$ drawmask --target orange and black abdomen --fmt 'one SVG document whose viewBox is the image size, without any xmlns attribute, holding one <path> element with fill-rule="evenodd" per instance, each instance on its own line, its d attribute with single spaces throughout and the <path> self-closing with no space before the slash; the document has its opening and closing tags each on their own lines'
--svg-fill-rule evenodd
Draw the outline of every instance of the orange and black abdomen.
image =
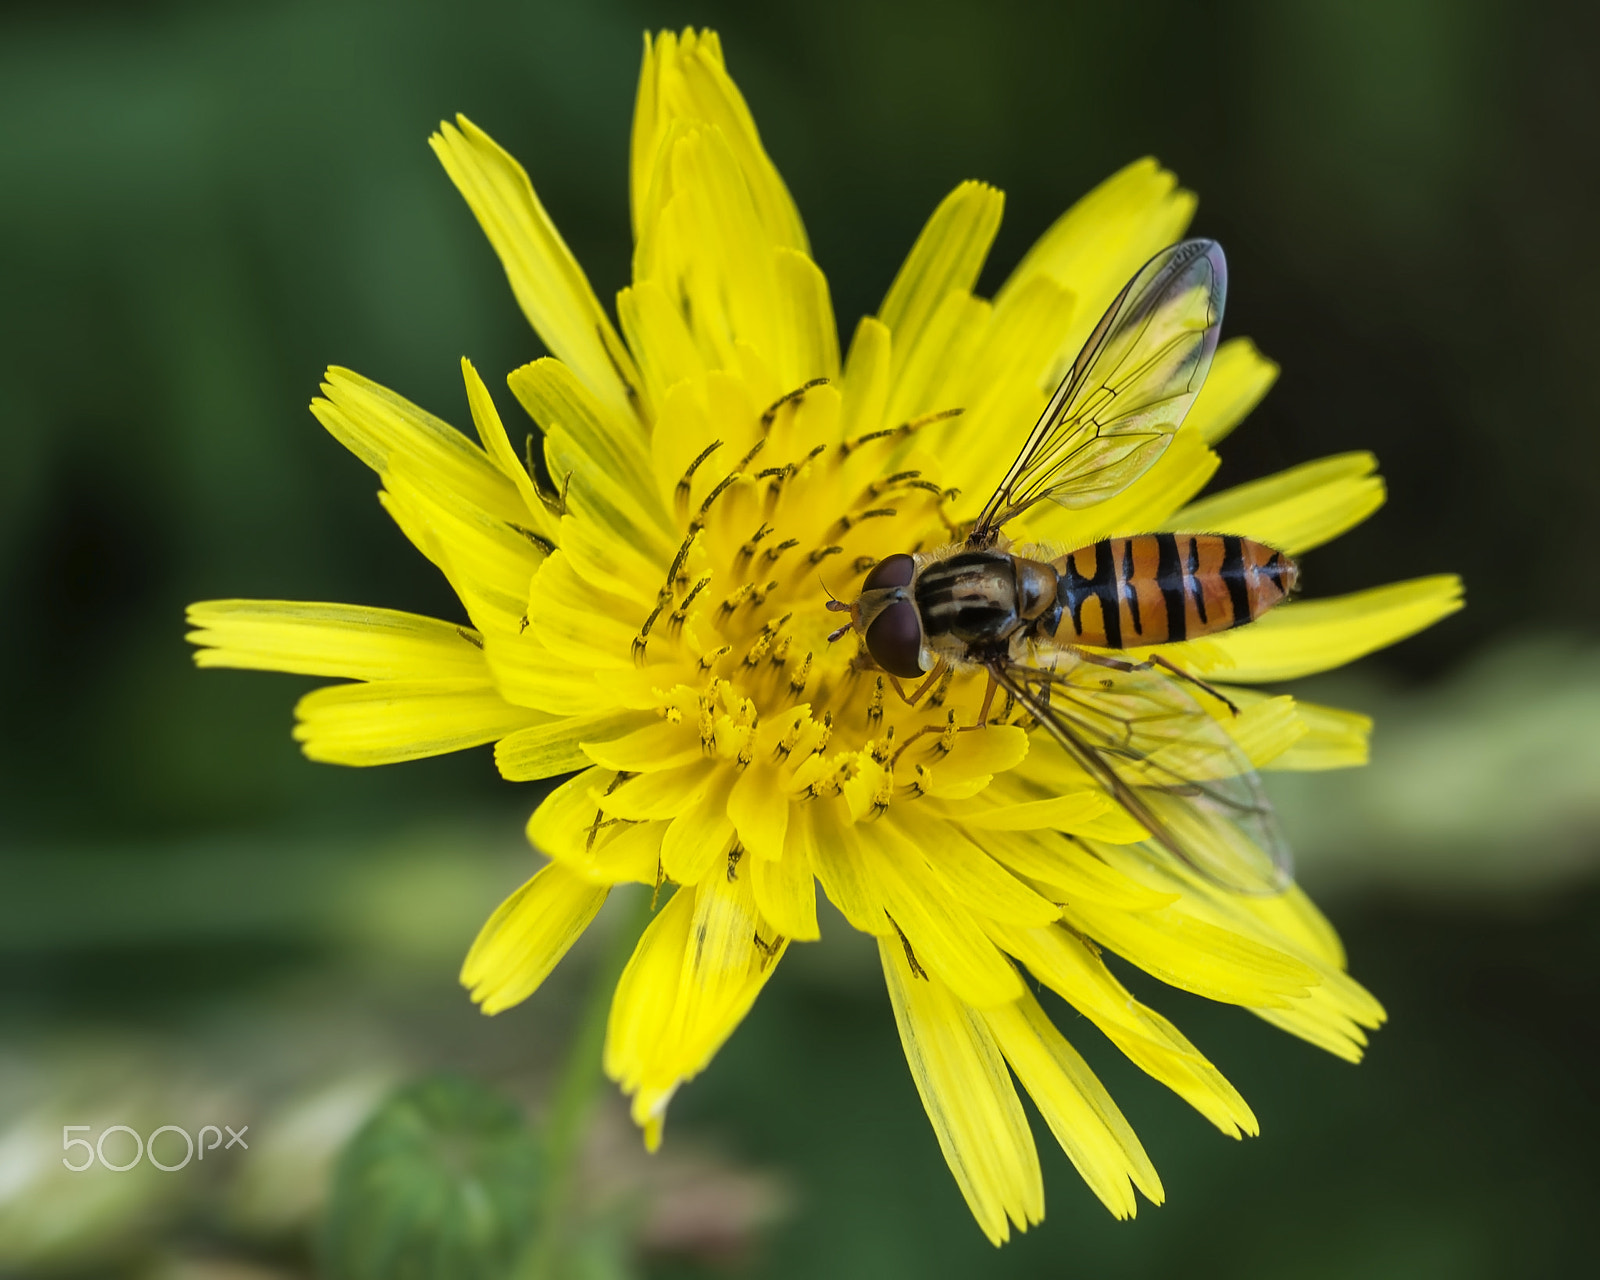
<svg viewBox="0 0 1600 1280">
<path fill-rule="evenodd" d="M 1161 533 L 1108 539 L 1051 561 L 1058 575 L 1057 606 L 1045 616 L 1043 630 L 1057 641 L 1117 649 L 1180 641 L 1217 632 L 1251 621 L 1284 599 L 1294 587 L 1298 570 L 1288 557 L 1259 542 L 1231 535 Z"/>
</svg>

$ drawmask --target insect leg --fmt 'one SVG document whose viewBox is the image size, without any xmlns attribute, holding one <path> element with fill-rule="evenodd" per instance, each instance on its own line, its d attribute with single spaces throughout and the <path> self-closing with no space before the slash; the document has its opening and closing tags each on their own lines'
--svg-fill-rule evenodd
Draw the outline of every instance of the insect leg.
<svg viewBox="0 0 1600 1280">
<path fill-rule="evenodd" d="M 995 695 L 999 686 L 991 669 L 988 676 L 988 681 L 985 695 L 978 714 L 976 722 L 972 725 L 961 727 L 960 732 L 964 732 L 987 727 L 989 715 Z"/>
<path fill-rule="evenodd" d="M 1238 716 L 1240 711 L 1237 705 L 1210 684 L 1184 671 L 1161 655 L 1153 653 L 1144 665 L 1160 667 L 1181 680 L 1195 685 L 1226 706 L 1234 716 Z"/>
<path fill-rule="evenodd" d="M 899 697 L 909 705 L 914 707 L 923 696 L 943 675 L 948 665 L 946 659 L 941 657 L 925 679 L 909 696 L 905 693 L 897 677 L 891 675 L 889 679 L 892 686 Z"/>
<path fill-rule="evenodd" d="M 1178 679 L 1197 687 L 1227 707 L 1235 717 L 1241 713 L 1236 704 L 1211 685 L 1185 671 L 1160 654 L 1153 654 L 1143 662 L 1135 663 L 1079 650 L 1077 654 L 1082 660 L 1113 669 L 1127 672 L 1144 671 L 1159 668 Z"/>
</svg>

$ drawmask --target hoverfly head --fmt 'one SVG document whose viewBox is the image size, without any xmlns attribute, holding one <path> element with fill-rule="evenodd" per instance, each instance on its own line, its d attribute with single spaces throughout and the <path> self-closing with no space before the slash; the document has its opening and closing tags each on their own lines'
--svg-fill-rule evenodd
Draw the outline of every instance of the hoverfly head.
<svg viewBox="0 0 1600 1280">
<path fill-rule="evenodd" d="M 853 626 L 863 634 L 867 650 L 880 667 L 894 676 L 909 678 L 921 675 L 922 624 L 911 590 L 916 570 L 916 560 L 911 554 L 899 553 L 887 557 L 874 566 L 865 579 L 859 599 L 850 608 Z M 834 634 L 838 636 L 851 628 L 845 627 Z"/>
</svg>

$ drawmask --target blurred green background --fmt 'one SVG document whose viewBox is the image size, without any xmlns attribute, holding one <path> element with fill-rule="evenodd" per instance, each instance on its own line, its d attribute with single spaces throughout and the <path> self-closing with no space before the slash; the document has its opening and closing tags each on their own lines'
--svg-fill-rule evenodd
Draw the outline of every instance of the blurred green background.
<svg viewBox="0 0 1600 1280">
<path fill-rule="evenodd" d="M 0 12 L 0 704 L 0 984 L 0 1273 L 240 1279 L 308 1275 L 333 1156 L 391 1087 L 446 1069 L 537 1112 L 573 1026 L 591 946 L 524 1007 L 491 1022 L 473 1013 L 453 976 L 478 923 L 533 864 L 519 829 L 538 792 L 497 781 L 487 751 L 367 772 L 309 765 L 289 739 L 291 702 L 312 680 L 192 669 L 181 635 L 185 602 L 234 595 L 353 601 L 458 616 L 446 588 L 378 510 L 374 481 L 304 411 L 325 364 L 348 364 L 454 421 L 466 419 L 457 358 L 495 376 L 539 354 L 485 241 L 424 145 L 439 118 L 464 110 L 521 159 L 603 298 L 625 283 L 629 249 L 624 157 L 643 28 L 712 24 L 804 214 L 845 331 L 875 307 L 927 212 L 961 178 L 987 178 L 1009 199 L 986 290 L 1069 201 L 1129 159 L 1153 152 L 1202 195 L 1197 231 L 1224 241 L 1232 264 L 1228 332 L 1249 334 L 1285 368 L 1277 390 L 1226 446 L 1223 484 L 1337 450 L 1374 449 L 1390 481 L 1390 506 L 1305 565 L 1311 596 L 1451 569 L 1465 575 L 1470 608 L 1423 636 L 1302 691 L 1378 715 L 1373 766 L 1357 773 L 1274 779 L 1308 885 L 1348 938 L 1354 971 L 1391 1009 L 1366 1064 L 1352 1069 L 1235 1011 L 1131 981 L 1232 1077 L 1262 1118 L 1260 1139 L 1230 1144 L 1070 1020 L 1066 1028 L 1112 1088 L 1160 1169 L 1170 1199 L 1130 1224 L 1112 1222 L 1044 1136 L 1049 1218 L 996 1255 L 969 1220 L 911 1088 L 871 950 L 845 934 L 791 955 L 744 1028 L 674 1106 L 664 1154 L 647 1161 L 615 1107 L 598 1115 L 582 1187 L 587 1212 L 616 1246 L 591 1273 L 699 1276 L 1471 1277 L 1570 1275 L 1592 1262 L 1600 839 L 1600 379 L 1600 257 L 1590 248 L 1600 187 L 1600 10 L 1495 0 L 1087 4 L 1024 0 L 779 0 L 767 3 L 14 3 Z M 66 1173 L 55 1145 L 61 1125 L 251 1124 L 252 1144 L 173 1174 Z"/>
</svg>

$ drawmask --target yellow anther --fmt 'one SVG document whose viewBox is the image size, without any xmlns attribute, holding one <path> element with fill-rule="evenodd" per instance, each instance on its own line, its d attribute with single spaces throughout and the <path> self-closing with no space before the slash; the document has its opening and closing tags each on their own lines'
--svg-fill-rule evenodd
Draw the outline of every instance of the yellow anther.
<svg viewBox="0 0 1600 1280">
<path fill-rule="evenodd" d="M 804 692 L 808 681 L 814 656 L 812 651 L 807 651 L 798 671 L 790 678 L 789 687 L 791 694 L 797 697 Z"/>
</svg>

